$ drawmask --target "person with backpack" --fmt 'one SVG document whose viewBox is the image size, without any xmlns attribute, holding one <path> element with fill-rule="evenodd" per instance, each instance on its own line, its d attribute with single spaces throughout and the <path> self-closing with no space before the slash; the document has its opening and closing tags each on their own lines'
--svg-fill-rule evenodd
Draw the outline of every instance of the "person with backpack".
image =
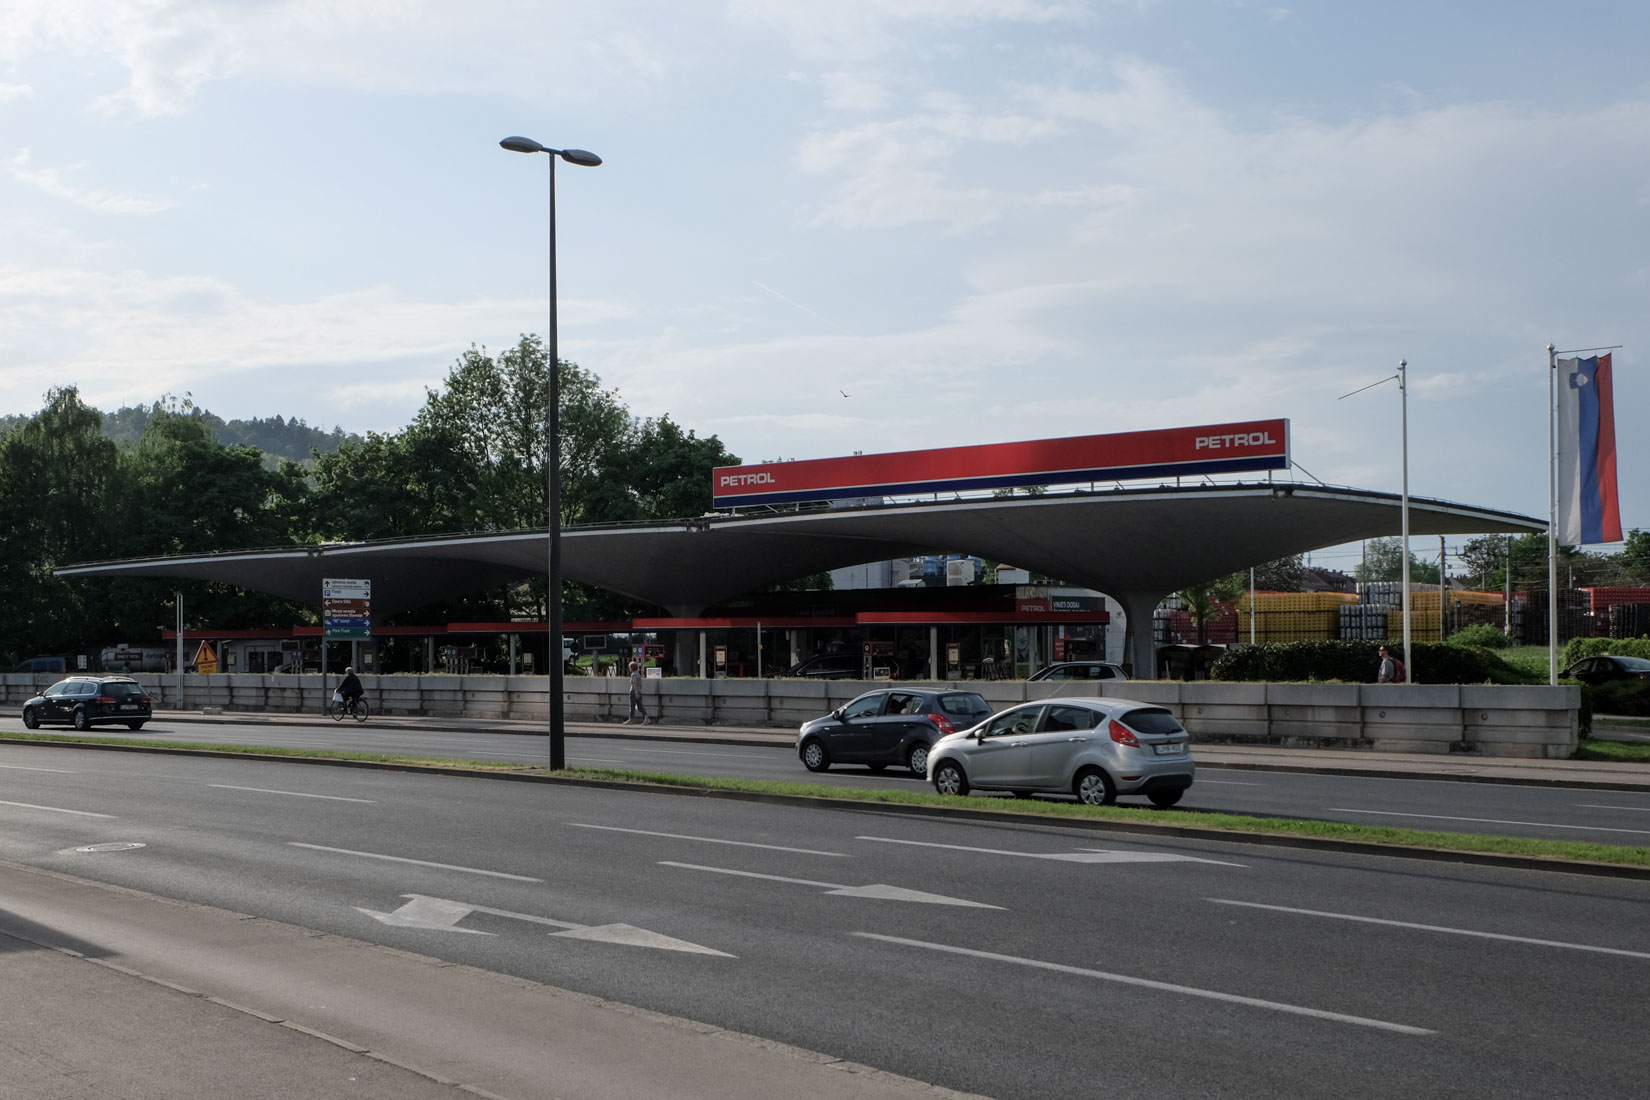
<svg viewBox="0 0 1650 1100">
<path fill-rule="evenodd" d="M 1377 683 L 1395 683 L 1400 684 L 1406 682 L 1406 671 L 1404 663 L 1392 655 L 1386 645 L 1379 646 L 1380 664 Z"/>
</svg>

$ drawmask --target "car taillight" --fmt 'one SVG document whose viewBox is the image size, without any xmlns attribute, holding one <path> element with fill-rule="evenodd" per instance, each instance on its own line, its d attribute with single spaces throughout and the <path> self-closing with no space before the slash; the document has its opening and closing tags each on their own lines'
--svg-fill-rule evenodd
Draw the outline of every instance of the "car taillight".
<svg viewBox="0 0 1650 1100">
<path fill-rule="evenodd" d="M 1138 747 L 1139 743 L 1135 733 L 1116 720 L 1111 720 L 1108 729 L 1111 740 L 1121 745 Z"/>
<path fill-rule="evenodd" d="M 104 695 L 99 695 L 93 701 L 99 704 L 112 704 L 117 701 L 112 697 Z"/>
<path fill-rule="evenodd" d="M 954 727 L 950 721 L 943 715 L 936 713 L 930 713 L 925 716 L 935 724 L 942 736 L 950 734 L 954 732 Z"/>
</svg>

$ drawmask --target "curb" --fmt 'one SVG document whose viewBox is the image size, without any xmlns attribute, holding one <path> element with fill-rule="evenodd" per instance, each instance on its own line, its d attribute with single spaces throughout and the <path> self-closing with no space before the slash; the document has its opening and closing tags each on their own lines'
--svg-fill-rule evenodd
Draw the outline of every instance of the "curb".
<svg viewBox="0 0 1650 1100">
<path fill-rule="evenodd" d="M 867 800 L 677 786 L 644 782 L 486 771 L 456 767 L 159 747 L 155 746 L 7 739 L 8 744 L 305 764 L 569 786 L 640 793 L 663 794 L 823 809 L 870 810 L 886 814 L 959 820 L 975 820 L 1078 829 L 1097 832 L 1144 833 L 1149 835 L 1464 864 L 1498 868 L 1581 874 L 1611 878 L 1650 880 L 1650 866 L 1514 855 L 1198 827 L 1193 825 L 1156 825 L 1146 822 L 1059 817 L 988 808 L 923 806 Z"/>
</svg>

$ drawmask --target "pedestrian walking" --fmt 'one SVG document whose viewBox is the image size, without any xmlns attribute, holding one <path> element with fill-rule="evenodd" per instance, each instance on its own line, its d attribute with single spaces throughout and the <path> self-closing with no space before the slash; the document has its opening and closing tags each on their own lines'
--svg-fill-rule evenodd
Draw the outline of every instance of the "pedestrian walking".
<svg viewBox="0 0 1650 1100">
<path fill-rule="evenodd" d="M 1380 661 L 1378 676 L 1378 683 L 1404 683 L 1406 679 L 1406 670 L 1403 662 L 1392 655 L 1387 646 L 1383 645 L 1379 647 Z"/>
<path fill-rule="evenodd" d="M 629 665 L 630 679 L 630 691 L 629 696 L 630 710 L 629 715 L 624 724 L 635 724 L 639 715 L 641 724 L 656 724 L 656 720 L 648 716 L 642 701 L 642 687 L 643 675 L 638 661 L 632 660 Z"/>
</svg>

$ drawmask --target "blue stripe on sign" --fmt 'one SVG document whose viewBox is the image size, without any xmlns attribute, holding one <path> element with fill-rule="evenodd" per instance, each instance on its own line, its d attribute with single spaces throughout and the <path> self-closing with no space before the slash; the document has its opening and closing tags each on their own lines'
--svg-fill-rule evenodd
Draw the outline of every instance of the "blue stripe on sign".
<svg viewBox="0 0 1650 1100">
<path fill-rule="evenodd" d="M 1599 405 L 1596 381 L 1598 358 L 1594 356 L 1578 361 L 1578 372 L 1588 384 L 1577 387 L 1579 422 L 1579 468 L 1580 482 L 1579 501 L 1583 544 L 1602 542 L 1603 511 L 1598 468 Z"/>
<path fill-rule="evenodd" d="M 1109 481 L 1224 472 L 1228 470 L 1288 469 L 1289 460 L 1285 455 L 1259 460 L 1253 457 L 1128 467 L 1110 467 L 1084 471 L 1038 472 L 1015 475 L 996 475 L 922 482 L 889 483 L 831 487 L 822 489 L 722 496 L 713 496 L 713 505 L 719 507 L 787 503 L 880 496 L 948 492 L 1061 483 L 1074 483 L 1087 480 Z"/>
</svg>

